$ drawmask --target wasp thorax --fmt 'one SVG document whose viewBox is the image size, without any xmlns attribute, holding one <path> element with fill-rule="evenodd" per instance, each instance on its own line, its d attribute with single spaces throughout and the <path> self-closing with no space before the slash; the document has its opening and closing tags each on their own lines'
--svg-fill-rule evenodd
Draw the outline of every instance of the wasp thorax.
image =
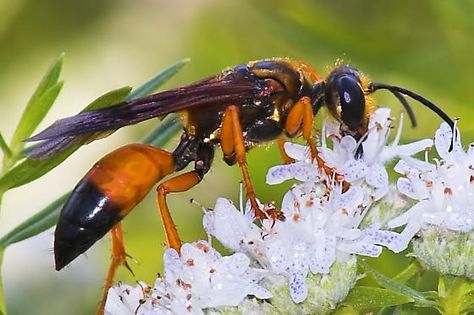
<svg viewBox="0 0 474 315">
<path fill-rule="evenodd" d="M 356 132 L 359 128 L 363 127 L 365 119 L 365 96 L 361 84 L 358 71 L 354 68 L 350 66 L 341 66 L 333 70 L 328 77 L 326 84 L 325 99 L 326 105 L 333 116 L 345 125 L 344 128 L 352 134 Z"/>
</svg>

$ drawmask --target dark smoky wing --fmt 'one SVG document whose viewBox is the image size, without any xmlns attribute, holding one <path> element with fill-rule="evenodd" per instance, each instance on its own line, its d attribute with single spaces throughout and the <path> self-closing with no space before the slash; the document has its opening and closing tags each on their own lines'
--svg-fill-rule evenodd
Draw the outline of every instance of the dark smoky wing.
<svg viewBox="0 0 474 315">
<path fill-rule="evenodd" d="M 58 120 L 49 127 L 26 141 L 33 141 L 48 140 L 62 137 L 66 137 L 102 131 L 118 129 L 125 126 L 135 124 L 156 117 L 164 116 L 169 113 L 204 106 L 223 104 L 239 104 L 255 98 L 265 91 L 264 81 L 247 79 L 238 81 L 206 81 L 185 87 L 156 94 L 136 100 L 124 102 L 107 108 L 83 112 L 77 115 Z"/>
</svg>

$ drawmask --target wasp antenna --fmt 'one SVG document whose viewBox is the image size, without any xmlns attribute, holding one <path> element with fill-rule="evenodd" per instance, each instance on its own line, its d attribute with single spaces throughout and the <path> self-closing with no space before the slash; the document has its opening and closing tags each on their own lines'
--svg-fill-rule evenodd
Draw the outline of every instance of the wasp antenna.
<svg viewBox="0 0 474 315">
<path fill-rule="evenodd" d="M 404 96 L 400 93 L 396 91 L 391 91 L 390 89 L 390 91 L 400 102 L 403 106 L 407 113 L 411 123 L 413 129 L 414 128 L 417 126 L 417 123 L 415 115 L 410 105 Z"/>
<path fill-rule="evenodd" d="M 414 99 L 429 108 L 434 112 L 440 116 L 443 120 L 449 124 L 451 128 L 454 128 L 454 121 L 443 111 L 437 106 L 425 98 L 413 92 L 403 88 L 395 86 L 378 83 L 371 83 L 370 90 L 373 92 L 380 89 L 384 89 L 388 90 L 394 94 L 406 109 L 411 119 L 410 111 L 412 115 L 413 113 L 410 107 L 407 108 L 406 105 L 408 104 L 402 95 L 408 96 Z M 410 110 L 407 109 L 410 108 Z"/>
</svg>

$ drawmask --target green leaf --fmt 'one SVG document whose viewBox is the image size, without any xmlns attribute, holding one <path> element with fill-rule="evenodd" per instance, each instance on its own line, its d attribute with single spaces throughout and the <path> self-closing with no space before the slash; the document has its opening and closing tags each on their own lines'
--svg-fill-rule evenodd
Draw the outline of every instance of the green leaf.
<svg viewBox="0 0 474 315">
<path fill-rule="evenodd" d="M 393 280 L 385 276 L 377 271 L 372 267 L 364 261 L 360 260 L 359 265 L 363 268 L 365 272 L 369 275 L 380 285 L 385 288 L 398 293 L 406 296 L 412 298 L 417 306 L 422 307 L 436 307 L 436 303 L 433 301 L 426 298 L 427 294 L 428 293 L 429 296 L 430 292 L 419 292 L 399 282 Z"/>
<path fill-rule="evenodd" d="M 5 235 L 0 240 L 0 251 L 4 249 L 8 246 L 36 235 L 46 230 L 51 227 L 56 223 L 59 216 L 59 212 L 65 202 L 69 196 L 70 191 L 59 198 L 42 210 L 26 220 Z"/>
<path fill-rule="evenodd" d="M 380 288 L 374 287 L 360 286 L 356 286 L 351 290 L 346 299 L 342 304 L 348 306 L 352 307 L 354 309 L 361 311 L 361 310 L 378 308 L 404 304 L 414 302 L 414 299 L 404 294 L 399 293 L 391 290 Z"/>
<path fill-rule="evenodd" d="M 42 176 L 57 166 L 80 147 L 83 143 L 76 143 L 76 144 L 64 151 L 50 158 L 42 160 L 36 160 L 26 159 L 4 174 L 0 179 L 0 195 L 8 190 L 28 183 Z M 125 99 L 131 91 L 131 87 L 124 87 L 107 93 L 101 96 L 88 105 L 84 110 L 91 110 L 113 105 Z"/>
<path fill-rule="evenodd" d="M 184 65 L 190 61 L 190 59 L 182 59 L 166 69 L 156 76 L 138 88 L 132 91 L 127 100 L 131 100 L 137 98 L 145 96 L 155 91 L 159 87 L 167 81 L 179 71 Z"/>
<path fill-rule="evenodd" d="M 64 54 L 61 54 L 55 63 L 50 68 L 41 81 L 33 94 L 24 110 L 13 136 L 10 147 L 14 153 L 20 152 L 24 148 L 24 143 L 23 141 L 31 135 L 47 113 L 56 99 L 64 83 L 58 81 L 62 66 Z"/>
<path fill-rule="evenodd" d="M 166 143 L 180 131 L 182 130 L 183 126 L 180 119 L 179 119 L 178 115 L 174 114 L 170 114 L 162 120 L 158 128 L 156 128 L 151 132 L 143 139 L 143 143 L 144 143 L 159 147 Z"/>
<path fill-rule="evenodd" d="M 0 148 L 2 151 L 4 155 L 4 157 L 8 157 L 8 158 L 12 156 L 12 152 L 9 147 L 4 138 L 2 134 L 0 132 Z"/>
<path fill-rule="evenodd" d="M 0 179 L 0 194 L 5 192 L 10 189 L 26 184 L 42 176 L 54 168 L 62 162 L 77 149 L 77 147 L 73 147 L 51 158 L 42 160 L 36 160 L 26 159 L 3 175 Z"/>
<path fill-rule="evenodd" d="M 30 182 L 42 176 L 54 168 L 62 162 L 82 145 L 104 137 L 114 132 L 115 131 L 100 132 L 77 137 L 73 146 L 67 150 L 51 158 L 43 160 L 33 160 L 27 159 L 0 178 L 0 195 L 4 192 L 12 188 L 20 186 Z M 143 96 L 143 94 L 154 90 L 164 83 L 173 75 L 179 71 L 189 60 L 185 59 L 180 61 L 168 68 L 131 93 L 131 87 L 126 87 L 109 92 L 100 97 L 85 108 L 81 112 L 97 109 L 113 105 L 126 99 L 130 99 Z M 182 125 L 175 115 L 168 115 L 172 117 L 166 121 L 166 128 L 160 129 L 161 134 L 152 135 L 151 138 L 161 137 L 166 138 L 171 135 L 173 135 L 181 129 Z"/>
<path fill-rule="evenodd" d="M 108 92 L 104 94 L 96 99 L 82 110 L 81 109 L 81 113 L 84 112 L 102 108 L 114 105 L 126 99 L 129 95 L 132 89 L 130 86 L 124 86 L 126 87 L 119 88 Z"/>
<path fill-rule="evenodd" d="M 438 303 L 441 314 L 451 315 L 460 314 L 469 314 L 474 307 L 474 281 L 463 277 L 447 275 L 443 275 L 439 277 L 438 290 Z"/>
<path fill-rule="evenodd" d="M 417 274 L 422 268 L 419 262 L 415 260 L 411 263 L 407 267 L 394 277 L 391 279 L 397 282 L 404 283 L 405 283 Z"/>
</svg>

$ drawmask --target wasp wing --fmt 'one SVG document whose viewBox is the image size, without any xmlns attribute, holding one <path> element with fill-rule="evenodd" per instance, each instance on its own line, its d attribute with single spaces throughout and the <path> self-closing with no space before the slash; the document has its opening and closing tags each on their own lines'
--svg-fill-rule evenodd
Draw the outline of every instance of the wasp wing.
<svg viewBox="0 0 474 315">
<path fill-rule="evenodd" d="M 216 77 L 183 87 L 155 94 L 134 100 L 122 102 L 116 105 L 101 109 L 83 112 L 76 115 L 58 120 L 41 132 L 30 138 L 26 141 L 43 141 L 28 154 L 29 158 L 38 159 L 47 158 L 65 150 L 79 141 L 75 140 L 91 138 L 94 134 L 106 131 L 114 131 L 122 127 L 138 123 L 156 117 L 161 117 L 167 114 L 184 110 L 215 105 L 238 104 L 257 100 L 261 97 L 268 95 L 268 86 L 265 81 L 254 77 L 240 76 L 232 74 L 222 78 Z"/>
</svg>

